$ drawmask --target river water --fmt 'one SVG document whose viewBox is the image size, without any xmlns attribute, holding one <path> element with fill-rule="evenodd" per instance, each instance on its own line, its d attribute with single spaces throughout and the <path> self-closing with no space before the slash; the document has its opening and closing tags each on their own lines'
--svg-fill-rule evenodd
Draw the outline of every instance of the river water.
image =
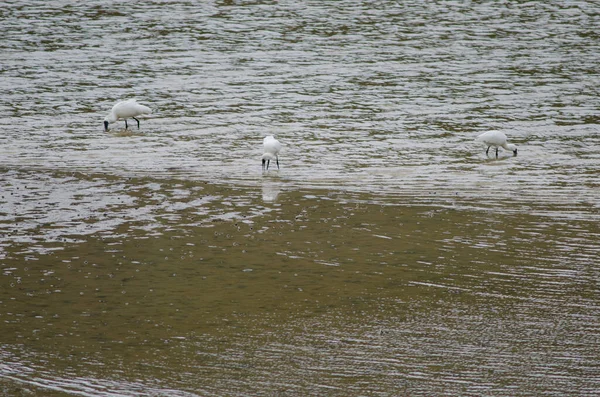
<svg viewBox="0 0 600 397">
<path fill-rule="evenodd" d="M 600 5 L 593 1 L 429 1 L 163 1 L 125 2 L 9 1 L 0 10 L 0 392 L 9 396 L 324 396 L 468 396 L 595 395 L 600 387 L 600 116 Z M 116 101 L 134 97 L 154 111 L 127 131 L 120 120 L 105 133 L 102 120 Z M 500 148 L 498 159 L 473 139 L 489 129 L 502 130 L 519 149 L 517 157 Z M 261 171 L 262 138 L 271 133 L 283 142 L 279 168 Z"/>
</svg>

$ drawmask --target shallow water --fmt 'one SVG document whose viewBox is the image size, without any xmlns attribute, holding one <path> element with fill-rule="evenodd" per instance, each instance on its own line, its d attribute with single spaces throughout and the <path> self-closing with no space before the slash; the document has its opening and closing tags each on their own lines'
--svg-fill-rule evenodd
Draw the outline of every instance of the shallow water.
<svg viewBox="0 0 600 397">
<path fill-rule="evenodd" d="M 260 395 L 593 395 L 600 386 L 599 294 L 600 140 L 598 133 L 598 71 L 600 6 L 593 2 L 330 2 L 223 1 L 198 4 L 191 2 L 87 3 L 15 1 L 0 10 L 2 58 L 0 74 L 0 391 L 7 395 L 159 396 Z M 102 120 L 115 101 L 133 96 L 154 110 L 137 128 L 126 130 L 121 120 L 104 133 Z M 490 128 L 504 131 L 520 151 L 488 157 L 474 138 Z M 278 170 L 261 173 L 261 144 L 265 134 L 274 134 L 284 145 Z"/>
</svg>

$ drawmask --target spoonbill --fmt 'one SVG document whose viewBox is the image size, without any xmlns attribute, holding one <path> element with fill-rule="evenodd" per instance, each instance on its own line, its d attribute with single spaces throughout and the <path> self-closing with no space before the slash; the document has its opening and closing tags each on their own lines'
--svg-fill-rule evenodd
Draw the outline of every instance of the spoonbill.
<svg viewBox="0 0 600 397">
<path fill-rule="evenodd" d="M 511 150 L 514 156 L 518 155 L 517 154 L 517 145 L 507 143 L 507 138 L 505 134 L 499 131 L 489 131 L 479 135 L 476 139 L 476 141 L 481 142 L 488 146 L 486 152 L 487 156 L 491 147 L 496 147 L 496 159 L 498 156 L 498 150 L 500 146 L 507 150 Z"/>
<path fill-rule="evenodd" d="M 144 105 L 137 103 L 136 99 L 129 99 L 131 100 L 121 101 L 115 104 L 109 113 L 104 120 L 105 131 L 108 131 L 109 124 L 113 123 L 122 118 L 125 122 L 125 128 L 128 129 L 127 118 L 133 118 L 137 123 L 139 129 L 140 121 L 135 117 L 146 114 L 151 114 L 151 109 Z"/>
<path fill-rule="evenodd" d="M 275 160 L 278 168 L 279 169 L 278 155 L 281 149 L 281 143 L 276 139 L 275 139 L 273 135 L 270 135 L 265 137 L 263 141 L 264 149 L 264 153 L 262 156 L 262 163 L 263 171 L 268 169 L 271 160 Z"/>
</svg>

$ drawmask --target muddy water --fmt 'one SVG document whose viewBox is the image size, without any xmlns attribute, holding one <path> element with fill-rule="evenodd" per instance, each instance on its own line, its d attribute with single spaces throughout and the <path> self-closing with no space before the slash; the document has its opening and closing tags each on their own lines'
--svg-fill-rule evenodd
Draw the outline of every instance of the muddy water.
<svg viewBox="0 0 600 397">
<path fill-rule="evenodd" d="M 374 395 L 488 394 L 513 395 L 564 393 L 593 394 L 599 386 L 596 374 L 599 363 L 598 219 L 563 219 L 528 213 L 504 214 L 439 205 L 415 204 L 406 199 L 374 200 L 371 194 L 307 190 L 281 190 L 274 199 L 272 181 L 265 180 L 268 191 L 185 181 L 148 178 L 106 178 L 96 175 L 3 171 L 4 209 L 7 197 L 20 197 L 11 207 L 19 215 L 3 224 L 1 309 L 3 324 L 1 373 L 5 392 L 10 394 L 141 395 L 342 395 L 370 393 Z M 54 181 L 43 188 L 30 187 L 35 180 Z M 46 218 L 39 217 L 39 207 L 47 209 Z M 543 211 L 564 211 L 544 205 Z M 542 210 L 532 203 L 532 213 Z"/>
<path fill-rule="evenodd" d="M 0 9 L 0 394 L 53 396 L 392 395 L 595 395 L 600 387 L 599 271 L 600 255 L 600 140 L 598 136 L 598 70 L 600 7 L 594 2 L 459 3 L 453 2 L 167 2 L 121 3 L 94 1 L 80 4 L 17 1 Z M 120 121 L 104 133 L 102 120 L 115 101 L 134 96 L 154 110 L 137 128 L 126 130 Z M 517 158 L 501 150 L 498 158 L 486 154 L 473 138 L 489 129 L 503 130 L 520 149 Z M 282 141 L 281 170 L 260 173 L 261 142 L 264 134 L 274 134 Z"/>
</svg>

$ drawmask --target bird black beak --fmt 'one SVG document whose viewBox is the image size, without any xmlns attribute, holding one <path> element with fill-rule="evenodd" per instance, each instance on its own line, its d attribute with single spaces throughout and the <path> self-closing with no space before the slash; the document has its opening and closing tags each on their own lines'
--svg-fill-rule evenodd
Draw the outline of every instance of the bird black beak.
<svg viewBox="0 0 600 397">
<path fill-rule="evenodd" d="M 108 131 L 109 122 L 108 121 L 104 121 L 105 132 L 106 131 Z"/>
</svg>

